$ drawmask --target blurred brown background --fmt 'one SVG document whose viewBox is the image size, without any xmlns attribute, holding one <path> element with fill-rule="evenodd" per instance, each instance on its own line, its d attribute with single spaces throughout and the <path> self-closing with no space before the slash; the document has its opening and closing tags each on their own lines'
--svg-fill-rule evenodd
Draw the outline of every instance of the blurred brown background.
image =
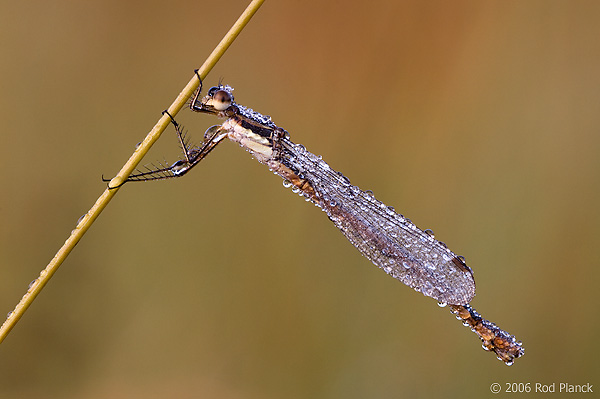
<svg viewBox="0 0 600 399">
<path fill-rule="evenodd" d="M 478 292 L 472 306 L 523 341 L 527 354 L 509 368 L 481 349 L 478 339 L 446 310 L 379 271 L 346 241 L 322 212 L 282 187 L 281 180 L 232 143 L 222 144 L 196 171 L 178 181 L 127 185 L 111 203 L 0 348 L 0 396 L 8 398 L 326 398 L 491 397 L 490 384 L 512 382 L 593 384 L 600 390 L 598 291 L 600 140 L 600 4 L 596 1 L 372 1 L 366 2 L 268 1 L 206 80 L 209 87 L 220 79 L 236 88 L 236 100 L 271 116 L 312 152 L 424 228 L 430 228 L 474 269 Z M 29 1 L 4 3 L 0 17 L 1 217 L 0 312 L 8 313 L 105 187 L 99 176 L 114 175 L 248 3 L 239 0 L 224 2 Z M 198 139 L 216 120 L 184 111 L 177 117 Z M 145 161 L 176 158 L 176 139 L 170 129 Z"/>
</svg>

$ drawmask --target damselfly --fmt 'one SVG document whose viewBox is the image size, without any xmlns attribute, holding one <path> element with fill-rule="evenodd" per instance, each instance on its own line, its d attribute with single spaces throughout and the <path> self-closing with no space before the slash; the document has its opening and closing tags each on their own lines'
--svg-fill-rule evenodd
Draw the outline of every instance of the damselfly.
<svg viewBox="0 0 600 399">
<path fill-rule="evenodd" d="M 406 218 L 376 199 L 371 191 L 363 191 L 350 183 L 349 179 L 329 166 L 322 158 L 307 151 L 302 145 L 293 143 L 287 131 L 277 126 L 270 118 L 234 102 L 233 87 L 220 84 L 209 90 L 206 96 L 201 97 L 202 84 L 190 102 L 190 108 L 194 111 L 213 115 L 225 120 L 223 124 L 211 127 L 205 133 L 203 142 L 198 146 L 192 146 L 186 138 L 180 125 L 172 119 L 183 154 L 182 158 L 171 165 L 153 165 L 128 177 L 125 182 L 165 179 L 183 176 L 203 159 L 222 141 L 227 138 L 244 148 L 261 163 L 267 165 L 271 171 L 284 179 L 284 185 L 321 208 L 354 246 L 368 259 L 385 272 L 417 291 L 438 301 L 442 307 L 448 305 L 450 309 L 463 324 L 470 327 L 482 340 L 484 349 L 492 351 L 508 365 L 525 353 L 521 343 L 513 336 L 480 316 L 469 304 L 475 294 L 475 284 L 472 271 L 466 264 L 463 258 L 454 254 L 428 230 L 422 231 Z"/>
</svg>

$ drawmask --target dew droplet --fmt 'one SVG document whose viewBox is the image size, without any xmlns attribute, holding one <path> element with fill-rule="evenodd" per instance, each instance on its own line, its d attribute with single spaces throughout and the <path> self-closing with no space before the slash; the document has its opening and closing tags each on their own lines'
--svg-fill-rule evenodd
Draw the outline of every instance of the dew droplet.
<svg viewBox="0 0 600 399">
<path fill-rule="evenodd" d="M 429 229 L 425 229 L 424 232 L 426 234 L 432 238 L 434 238 L 434 234 L 433 230 Z"/>
<path fill-rule="evenodd" d="M 318 160 L 318 158 L 315 154 L 308 152 L 307 157 L 310 161 L 315 162 L 319 161 Z"/>
<path fill-rule="evenodd" d="M 433 292 L 434 287 L 433 286 L 429 281 L 426 281 L 424 286 L 422 290 L 423 294 L 424 294 L 427 296 L 431 296 Z"/>
<path fill-rule="evenodd" d="M 83 219 L 84 219 L 87 214 L 87 213 L 79 217 L 79 219 L 77 221 L 76 225 L 79 225 Z"/>
<path fill-rule="evenodd" d="M 341 177 L 342 181 L 342 183 L 346 186 L 350 186 L 351 184 L 350 179 L 344 175 L 340 172 L 337 172 L 340 177 Z"/>
<path fill-rule="evenodd" d="M 285 179 L 284 181 L 283 179 L 283 186 L 286 188 L 290 188 L 292 186 L 292 182 L 288 181 L 290 180 Z"/>
<path fill-rule="evenodd" d="M 438 302 L 438 306 L 443 308 L 447 306 L 447 303 L 442 302 Z"/>
<path fill-rule="evenodd" d="M 135 146 L 135 150 L 137 150 L 142 144 L 142 142 L 138 142 Z"/>
</svg>

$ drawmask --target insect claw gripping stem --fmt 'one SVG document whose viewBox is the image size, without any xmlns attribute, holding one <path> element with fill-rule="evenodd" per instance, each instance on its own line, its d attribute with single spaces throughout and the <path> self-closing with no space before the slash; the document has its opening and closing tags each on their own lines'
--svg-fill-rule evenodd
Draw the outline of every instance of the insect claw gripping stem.
<svg viewBox="0 0 600 399">
<path fill-rule="evenodd" d="M 182 131 L 182 127 L 177 123 L 172 115 L 167 111 L 169 110 L 165 110 L 161 113 L 164 115 L 168 115 L 171 121 L 175 128 L 178 139 L 182 150 L 188 163 L 191 162 L 190 156 L 190 152 L 188 147 L 189 141 L 186 141 L 185 137 L 185 133 Z"/>
<path fill-rule="evenodd" d="M 164 110 L 163 112 L 162 110 L 162 115 L 167 115 L 170 119 L 171 123 L 174 125 L 178 135 L 180 142 L 183 146 L 186 157 L 188 156 L 188 152 L 186 147 L 183 142 L 183 138 L 181 137 L 180 126 L 175 120 L 172 115 L 167 111 L 169 110 Z M 113 187 L 110 186 L 110 181 L 112 181 L 112 179 L 106 179 L 102 174 L 102 180 L 103 182 L 107 182 L 107 187 L 110 191 L 111 190 L 119 188 L 129 181 L 134 181 L 129 177 L 124 180 L 124 181 L 117 185 Z"/>
<path fill-rule="evenodd" d="M 165 115 L 169 116 L 169 117 L 171 121 L 174 125 L 177 128 L 179 125 L 175 120 L 172 115 L 167 111 L 169 110 L 164 110 L 163 112 L 162 110 L 162 115 L 163 115 L 167 114 Z"/>
</svg>

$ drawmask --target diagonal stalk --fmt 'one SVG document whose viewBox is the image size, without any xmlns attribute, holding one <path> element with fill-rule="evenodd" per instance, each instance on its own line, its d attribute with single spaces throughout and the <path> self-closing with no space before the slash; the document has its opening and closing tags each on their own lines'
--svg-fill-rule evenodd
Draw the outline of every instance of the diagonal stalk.
<svg viewBox="0 0 600 399">
<path fill-rule="evenodd" d="M 171 119 L 164 113 L 159 120 L 122 168 L 115 178 L 110 181 L 109 186 L 117 188 L 106 189 L 87 213 L 78 222 L 77 226 L 47 266 L 40 273 L 39 277 L 32 282 L 27 291 L 13 311 L 9 313 L 6 320 L 0 328 L 0 343 L 3 341 L 66 258 L 75 246 L 91 226 L 119 189 L 119 185 L 124 181 L 139 163 L 169 124 Z M 264 0 L 253 0 L 205 61 L 198 71 L 199 78 L 204 79 L 264 2 Z M 195 75 L 180 93 L 168 109 L 169 113 L 174 116 L 178 113 L 200 84 L 198 79 Z"/>
</svg>

